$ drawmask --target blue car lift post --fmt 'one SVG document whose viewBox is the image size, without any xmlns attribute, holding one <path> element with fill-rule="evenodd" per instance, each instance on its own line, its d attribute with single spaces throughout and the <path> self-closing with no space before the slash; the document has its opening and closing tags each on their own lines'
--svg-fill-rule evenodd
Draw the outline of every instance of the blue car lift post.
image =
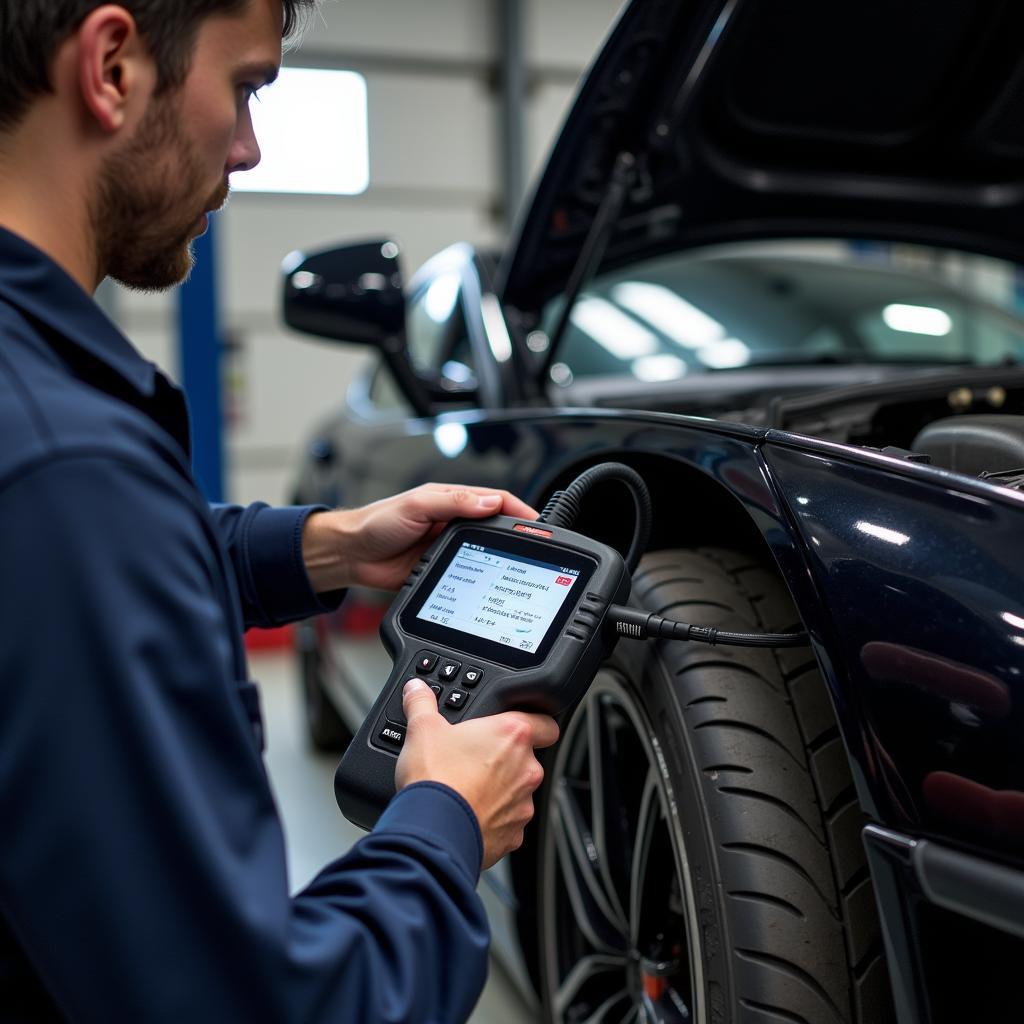
<svg viewBox="0 0 1024 1024">
<path fill-rule="evenodd" d="M 224 454 L 221 367 L 222 346 L 217 298 L 217 277 L 215 217 L 211 216 L 208 231 L 194 241 L 195 265 L 189 279 L 178 289 L 179 317 L 178 323 L 181 382 L 187 397 L 191 415 L 193 472 L 200 489 L 208 501 L 219 502 L 224 498 Z"/>
</svg>

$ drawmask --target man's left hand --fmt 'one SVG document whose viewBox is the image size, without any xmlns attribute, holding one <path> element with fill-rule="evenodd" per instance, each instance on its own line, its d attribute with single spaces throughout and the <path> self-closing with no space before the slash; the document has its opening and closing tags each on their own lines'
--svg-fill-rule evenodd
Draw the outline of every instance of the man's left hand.
<svg viewBox="0 0 1024 1024">
<path fill-rule="evenodd" d="M 428 546 L 449 521 L 455 518 L 481 518 L 499 514 L 532 520 L 537 518 L 537 512 L 507 491 L 487 488 L 430 483 L 357 509 L 344 509 L 313 514 L 306 522 L 303 535 L 303 555 L 313 588 L 318 593 L 355 585 L 386 590 L 397 590 Z"/>
</svg>

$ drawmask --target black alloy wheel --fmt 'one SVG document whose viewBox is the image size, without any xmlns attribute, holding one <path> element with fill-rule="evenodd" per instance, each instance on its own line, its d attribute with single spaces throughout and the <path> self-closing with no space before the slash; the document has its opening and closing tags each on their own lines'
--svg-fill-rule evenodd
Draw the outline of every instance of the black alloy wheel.
<svg viewBox="0 0 1024 1024">
<path fill-rule="evenodd" d="M 888 1024 L 894 1017 L 873 889 L 860 834 L 864 823 L 832 706 L 810 649 L 756 650 L 671 642 L 621 643 L 570 721 L 551 761 L 539 805 L 537 882 L 538 974 L 546 1019 L 559 1024 L 674 1024 L 695 1021 L 723 1024 Z M 662 551 L 645 557 L 635 577 L 631 603 L 672 618 L 739 631 L 786 631 L 800 627 L 788 591 L 776 574 L 745 554 L 715 549 Z"/>
<path fill-rule="evenodd" d="M 548 1015 L 554 1021 L 656 1021 L 674 1024 L 693 1020 L 694 999 L 700 988 L 700 962 L 693 955 L 700 945 L 693 924 L 691 884 L 672 796 L 665 779 L 657 742 L 641 711 L 615 671 L 601 672 L 571 722 L 556 756 L 544 830 L 541 902 L 542 953 Z"/>
</svg>

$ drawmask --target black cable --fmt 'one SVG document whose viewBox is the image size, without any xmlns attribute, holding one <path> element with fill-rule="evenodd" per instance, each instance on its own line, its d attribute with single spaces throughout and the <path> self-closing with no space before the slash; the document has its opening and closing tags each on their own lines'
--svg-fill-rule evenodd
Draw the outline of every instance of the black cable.
<svg viewBox="0 0 1024 1024">
<path fill-rule="evenodd" d="M 594 466 L 580 474 L 568 487 L 553 494 L 542 511 L 537 521 L 568 529 L 573 527 L 578 516 L 583 499 L 592 486 L 607 480 L 615 480 L 626 486 L 633 498 L 636 514 L 633 540 L 624 560 L 631 574 L 636 568 L 640 558 L 646 549 L 650 534 L 652 515 L 652 503 L 648 489 L 642 477 L 635 470 L 621 463 L 608 462 Z"/>
<path fill-rule="evenodd" d="M 649 540 L 652 515 L 652 502 L 646 484 L 637 472 L 624 464 L 610 462 L 596 465 L 580 474 L 568 487 L 552 494 L 537 521 L 570 530 L 575 525 L 584 497 L 595 485 L 608 480 L 615 480 L 625 485 L 633 498 L 636 514 L 634 535 L 625 561 L 630 574 L 635 570 Z M 807 633 L 738 633 L 666 619 L 660 616 L 614 604 L 607 612 L 606 621 L 622 637 L 637 639 L 658 638 L 695 641 L 711 644 L 761 648 L 776 648 L 806 646 L 809 641 Z"/>
<path fill-rule="evenodd" d="M 696 641 L 716 645 L 768 648 L 777 648 L 805 646 L 810 642 L 806 632 L 790 633 L 738 633 L 721 630 L 714 627 L 694 625 L 668 619 L 636 609 L 613 605 L 608 609 L 606 620 L 621 637 L 636 639 L 659 638 Z"/>
</svg>

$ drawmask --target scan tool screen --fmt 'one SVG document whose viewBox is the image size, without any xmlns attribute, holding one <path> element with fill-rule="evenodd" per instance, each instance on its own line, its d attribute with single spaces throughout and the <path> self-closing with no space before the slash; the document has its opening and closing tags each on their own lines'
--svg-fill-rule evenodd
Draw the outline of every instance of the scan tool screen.
<svg viewBox="0 0 1024 1024">
<path fill-rule="evenodd" d="M 471 543 L 462 543 L 418 613 L 419 619 L 466 633 L 528 653 L 536 652 L 555 618 L 580 578 L 579 569 L 553 564 Z"/>
</svg>

